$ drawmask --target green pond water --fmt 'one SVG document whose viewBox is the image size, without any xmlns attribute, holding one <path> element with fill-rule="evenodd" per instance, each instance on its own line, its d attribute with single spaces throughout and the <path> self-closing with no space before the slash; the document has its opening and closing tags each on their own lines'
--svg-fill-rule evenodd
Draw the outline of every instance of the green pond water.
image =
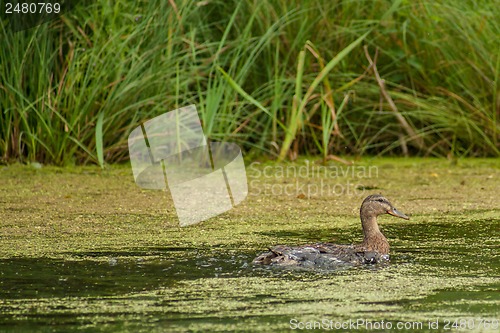
<svg viewBox="0 0 500 333">
<path fill-rule="evenodd" d="M 213 331 L 282 332 L 290 331 L 387 332 L 498 332 L 500 316 L 500 280 L 498 183 L 499 161 L 471 162 L 452 167 L 445 161 L 423 162 L 383 160 L 379 165 L 379 175 L 362 180 L 364 187 L 379 188 L 402 211 L 412 216 L 410 222 L 383 216 L 378 223 L 391 244 L 391 261 L 385 264 L 341 269 L 334 271 L 305 271 L 254 266 L 251 260 L 269 245 L 330 241 L 348 243 L 360 241 L 361 234 L 357 210 L 364 195 L 336 197 L 268 196 L 249 196 L 245 204 L 220 217 L 186 229 L 176 226 L 175 212 L 165 206 L 166 194 L 135 189 L 126 168 L 117 168 L 102 174 L 98 169 L 48 169 L 43 171 L 17 166 L 6 168 L 0 175 L 4 185 L 0 190 L 0 332 L 209 332 Z M 400 184 L 403 178 L 413 184 L 411 191 Z M 275 181 L 260 177 L 258 186 Z M 130 196 L 134 203 L 132 208 L 126 201 Z M 405 171 L 393 173 L 395 167 Z"/>
</svg>

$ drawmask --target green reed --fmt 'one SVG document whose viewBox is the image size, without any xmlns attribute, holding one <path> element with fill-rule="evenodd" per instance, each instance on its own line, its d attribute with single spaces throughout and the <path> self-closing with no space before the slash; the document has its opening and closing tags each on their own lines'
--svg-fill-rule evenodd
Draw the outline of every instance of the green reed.
<svg viewBox="0 0 500 333">
<path fill-rule="evenodd" d="M 500 9 L 491 2 L 438 1 L 356 1 L 320 2 L 311 0 L 223 1 L 102 1 L 86 2 L 58 19 L 27 31 L 12 33 L 2 23 L 0 31 L 0 158 L 4 161 L 35 161 L 55 164 L 120 162 L 128 159 L 127 138 L 130 131 L 142 122 L 172 109 L 194 103 L 198 108 L 205 132 L 211 140 L 227 140 L 237 142 L 250 154 L 295 158 L 300 154 L 321 155 L 324 160 L 332 156 L 371 154 L 458 156 L 499 156 L 500 126 L 499 122 L 500 32 Z M 364 47 L 375 63 L 379 81 L 370 65 Z"/>
</svg>

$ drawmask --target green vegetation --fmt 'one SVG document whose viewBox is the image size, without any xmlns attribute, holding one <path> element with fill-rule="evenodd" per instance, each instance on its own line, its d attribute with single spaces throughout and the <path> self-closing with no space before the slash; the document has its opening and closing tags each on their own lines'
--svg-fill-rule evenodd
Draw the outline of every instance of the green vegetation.
<svg viewBox="0 0 500 333">
<path fill-rule="evenodd" d="M 459 159 L 456 163 L 436 158 L 391 158 L 361 159 L 353 166 L 339 166 L 330 161 L 326 166 L 311 163 L 301 158 L 292 163 L 254 163 L 247 167 L 249 193 L 244 202 L 227 212 L 193 227 L 180 228 L 171 194 L 165 191 L 140 189 L 135 183 L 130 168 L 126 165 L 115 165 L 103 170 L 95 166 L 63 167 L 48 166 L 41 168 L 18 165 L 0 166 L 0 190 L 2 223 L 0 230 L 0 260 L 15 257 L 31 258 L 39 256 L 70 260 L 75 253 L 97 251 L 127 252 L 133 247 L 143 248 L 161 246 L 176 248 L 225 247 L 258 252 L 269 244 L 332 241 L 332 229 L 342 228 L 335 241 L 349 243 L 360 241 L 359 206 L 365 196 L 374 193 L 384 193 L 399 210 L 411 215 L 410 225 L 422 223 L 423 234 L 435 223 L 443 221 L 452 225 L 473 219 L 498 220 L 498 199 L 500 159 Z M 398 219 L 381 217 L 382 229 L 407 223 Z M 404 231 L 405 239 L 413 243 L 411 234 Z M 345 229 L 352 229 L 351 235 L 346 239 Z"/>
<path fill-rule="evenodd" d="M 321 154 L 326 160 L 334 155 L 389 154 L 451 156 L 499 156 L 500 127 L 499 123 L 500 31 L 500 7 L 490 1 L 342 1 L 338 2 L 305 0 L 245 1 L 101 1 L 85 2 L 59 19 L 29 30 L 15 33 L 0 24 L 0 159 L 60 164 L 120 162 L 127 159 L 127 136 L 139 123 L 172 109 L 193 103 L 197 105 L 206 132 L 211 139 L 236 141 L 251 153 L 272 155 L 293 159 L 302 154 Z"/>
<path fill-rule="evenodd" d="M 307 163 L 301 158 L 293 163 L 266 162 L 248 167 L 249 193 L 247 199 L 230 211 L 194 226 L 180 228 L 169 192 L 143 190 L 136 186 L 127 165 L 112 166 L 104 170 L 96 166 L 63 167 L 0 166 L 0 242 L 0 253 L 2 330 L 20 332 L 208 332 L 219 331 L 252 332 L 289 332 L 290 320 L 311 321 L 325 319 L 337 321 L 358 320 L 424 322 L 424 329 L 405 329 L 397 332 L 442 332 L 446 320 L 474 319 L 467 331 L 496 331 L 490 324 L 500 316 L 498 244 L 500 240 L 498 199 L 500 159 L 458 159 L 455 163 L 435 158 L 390 158 L 362 159 L 356 163 L 359 171 L 367 167 L 372 172 L 339 172 L 336 178 L 314 170 L 323 165 Z M 270 245 L 327 242 L 346 244 L 362 240 L 358 208 L 365 196 L 380 191 L 410 217 L 409 221 L 381 216 L 378 224 L 391 243 L 391 263 L 385 266 L 322 272 L 285 271 L 252 266 L 251 260 Z M 269 184 L 276 190 L 296 183 L 307 186 L 353 184 L 350 193 L 303 196 L 293 191 L 286 194 L 266 192 Z M 426 329 L 429 320 L 439 320 L 441 330 Z M 296 175 L 280 170 L 309 170 Z M 337 171 L 337 165 L 329 162 L 330 173 Z M 360 332 L 374 332 L 361 327 Z"/>
</svg>

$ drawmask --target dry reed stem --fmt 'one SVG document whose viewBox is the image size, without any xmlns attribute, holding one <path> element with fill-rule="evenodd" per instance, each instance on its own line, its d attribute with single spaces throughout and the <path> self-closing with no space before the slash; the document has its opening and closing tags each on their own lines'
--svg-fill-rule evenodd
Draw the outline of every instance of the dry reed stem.
<svg viewBox="0 0 500 333">
<path fill-rule="evenodd" d="M 380 88 L 381 93 L 384 98 L 388 103 L 396 118 L 400 124 L 407 133 L 410 139 L 413 140 L 419 149 L 425 149 L 425 146 L 422 137 L 416 133 L 399 111 L 393 100 L 389 94 L 386 89 L 385 82 L 380 76 L 377 69 L 376 62 L 372 60 L 372 59 L 368 51 L 368 48 L 365 44 L 364 49 L 365 55 L 370 65 L 378 84 Z M 375 60 L 378 54 L 378 49 L 376 49 Z M 405 147 L 402 148 L 405 150 Z"/>
</svg>

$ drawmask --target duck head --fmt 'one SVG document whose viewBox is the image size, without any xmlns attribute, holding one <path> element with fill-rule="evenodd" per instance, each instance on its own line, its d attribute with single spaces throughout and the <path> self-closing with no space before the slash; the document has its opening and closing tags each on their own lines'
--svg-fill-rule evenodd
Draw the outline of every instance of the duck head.
<svg viewBox="0 0 500 333">
<path fill-rule="evenodd" d="M 362 245 L 364 249 L 377 252 L 384 255 L 389 253 L 389 243 L 379 229 L 377 222 L 377 216 L 384 214 L 387 214 L 408 220 L 410 218 L 396 209 L 386 198 L 381 195 L 375 194 L 376 195 L 371 195 L 366 198 L 361 205 L 360 214 L 364 236 L 364 239 Z"/>
<path fill-rule="evenodd" d="M 383 196 L 378 194 L 374 194 L 369 196 L 365 198 L 362 204 L 360 209 L 361 217 L 365 216 L 366 217 L 375 217 L 379 215 L 387 214 L 408 220 L 410 218 L 403 213 L 399 211 Z"/>
</svg>

